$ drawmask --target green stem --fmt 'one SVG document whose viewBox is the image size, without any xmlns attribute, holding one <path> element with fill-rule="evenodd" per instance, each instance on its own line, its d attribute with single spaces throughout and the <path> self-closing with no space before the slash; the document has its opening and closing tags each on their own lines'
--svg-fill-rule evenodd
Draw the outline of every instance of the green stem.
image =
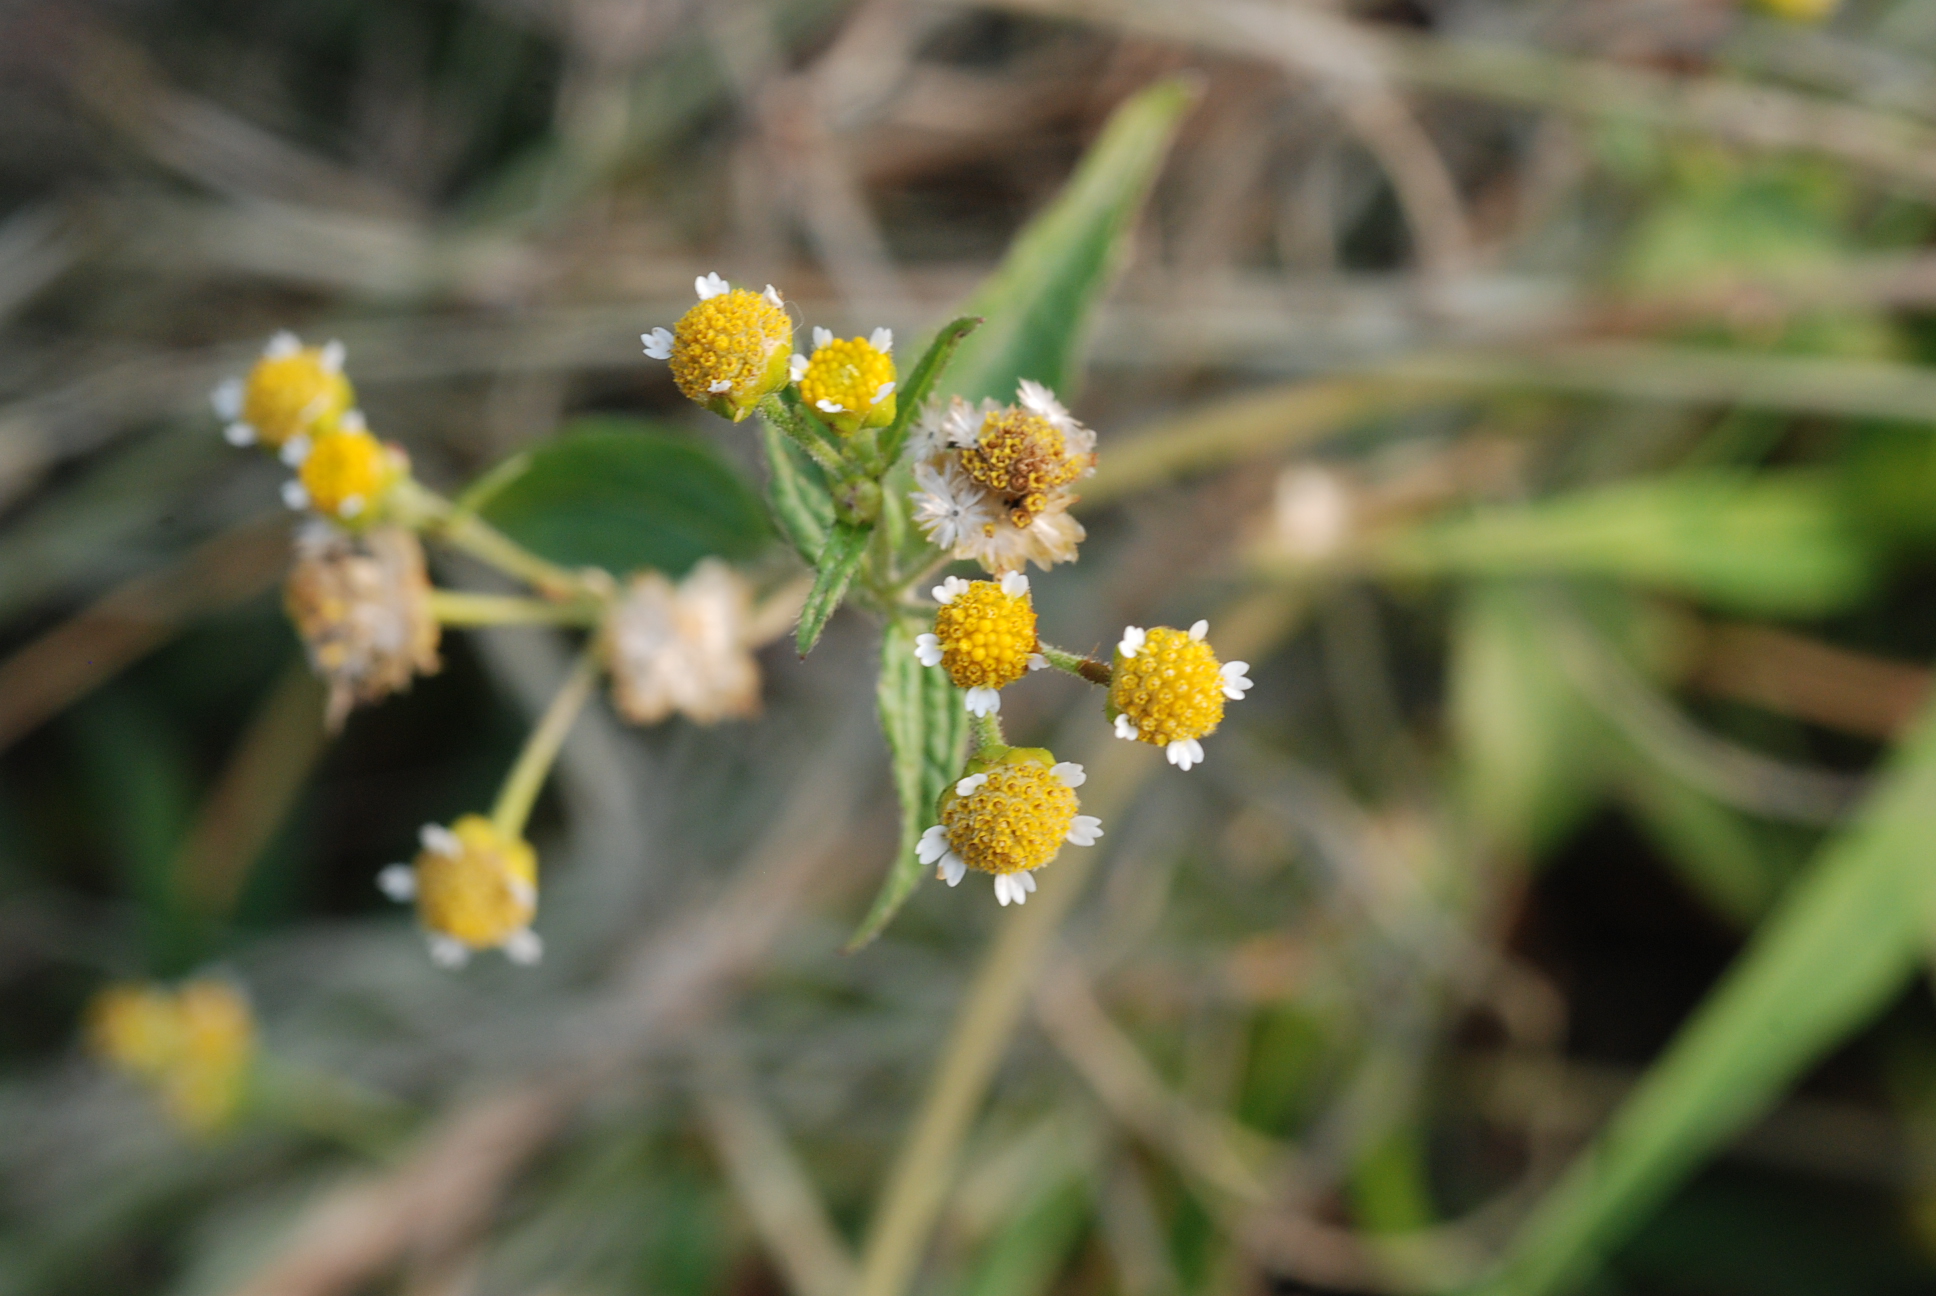
<svg viewBox="0 0 1936 1296">
<path fill-rule="evenodd" d="M 441 624 L 456 627 L 526 624 L 590 627 L 598 624 L 606 610 L 602 604 L 584 599 L 562 602 L 513 596 L 474 593 L 437 589 L 429 595 L 430 608 Z"/>
<path fill-rule="evenodd" d="M 985 715 L 971 716 L 970 723 L 971 754 L 979 754 L 987 749 L 1005 747 L 1004 736 L 1000 725 L 998 713 L 991 712 Z"/>
<path fill-rule="evenodd" d="M 530 735 L 502 787 L 490 816 L 494 827 L 508 839 L 520 838 L 532 807 L 569 730 L 589 697 L 601 671 L 595 648 L 589 645 Z"/>
<path fill-rule="evenodd" d="M 553 598 L 603 597 L 597 580 L 542 559 L 502 534 L 469 510 L 457 506 L 408 477 L 395 489 L 390 505 L 399 523 L 417 528 L 531 586 Z"/>
<path fill-rule="evenodd" d="M 852 467 L 838 451 L 830 445 L 800 413 L 788 407 L 778 395 L 769 395 L 758 404 L 757 410 L 768 422 L 795 441 L 825 471 L 838 483 L 852 477 Z"/>
<path fill-rule="evenodd" d="M 1092 684 L 1108 687 L 1111 682 L 1113 673 L 1110 663 L 1038 642 L 1037 650 L 1051 667 L 1080 678 Z"/>
</svg>

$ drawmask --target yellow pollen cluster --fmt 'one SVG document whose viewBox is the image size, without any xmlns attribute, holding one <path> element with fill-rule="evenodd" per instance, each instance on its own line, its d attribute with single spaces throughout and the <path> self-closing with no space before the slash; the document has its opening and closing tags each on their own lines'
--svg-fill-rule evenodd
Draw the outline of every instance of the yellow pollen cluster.
<svg viewBox="0 0 1936 1296">
<path fill-rule="evenodd" d="M 427 848 L 416 857 L 415 866 L 418 916 L 425 929 L 454 939 L 476 950 L 499 947 L 513 934 L 528 927 L 536 912 L 536 855 L 529 843 L 505 837 L 483 816 L 469 814 L 450 826 L 461 849 L 454 856 Z"/>
<path fill-rule="evenodd" d="M 670 369 L 682 395 L 741 419 L 759 397 L 786 385 L 793 325 L 786 312 L 758 293 L 740 288 L 698 302 L 675 323 Z M 728 386 L 714 391 L 720 381 Z"/>
<path fill-rule="evenodd" d="M 896 408 L 894 392 L 874 403 L 874 395 L 884 385 L 897 380 L 893 360 L 864 338 L 835 339 L 815 349 L 799 384 L 801 399 L 845 433 L 863 426 L 884 426 L 893 420 Z M 821 401 L 839 405 L 844 414 L 823 410 Z"/>
<path fill-rule="evenodd" d="M 1011 408 L 987 414 L 975 445 L 961 451 L 960 464 L 974 480 L 1005 500 L 1015 526 L 1026 529 L 1046 506 L 1049 493 L 1078 479 L 1087 464 L 1087 456 L 1069 456 L 1062 431 L 1038 415 Z"/>
<path fill-rule="evenodd" d="M 174 992 L 155 985 L 113 986 L 97 995 L 89 1010 L 89 1039 L 95 1052 L 116 1067 L 156 1087 L 170 1115 L 185 1128 L 198 1133 L 211 1131 L 226 1123 L 241 1105 L 255 1049 L 254 1020 L 246 998 L 224 980 L 210 978 L 187 982 Z"/>
<path fill-rule="evenodd" d="M 403 471 L 397 453 L 364 429 L 346 429 L 321 436 L 302 463 L 298 476 L 313 508 L 326 515 L 346 520 L 366 516 Z"/>
<path fill-rule="evenodd" d="M 1049 764 L 1026 758 L 1015 762 L 995 765 L 984 771 L 988 780 L 969 796 L 952 796 L 942 804 L 941 820 L 951 847 L 968 867 L 993 874 L 1009 874 L 1035 869 L 1055 858 L 1079 809 L 1075 792 L 1051 772 Z"/>
<path fill-rule="evenodd" d="M 1225 701 L 1220 663 L 1209 645 L 1169 626 L 1148 629 L 1144 644 L 1133 657 L 1116 656 L 1109 698 L 1110 705 L 1137 726 L 1139 740 L 1163 747 L 1174 741 L 1200 738 L 1214 731 L 1223 717 Z"/>
<path fill-rule="evenodd" d="M 244 387 L 241 420 L 251 427 L 260 443 L 277 448 L 294 436 L 330 429 L 354 401 L 353 389 L 345 375 L 324 365 L 322 349 L 310 346 L 286 355 L 263 358 L 252 369 Z"/>
<path fill-rule="evenodd" d="M 957 688 L 1002 688 L 1020 678 L 1027 671 L 1030 656 L 1037 650 L 1036 615 L 1029 595 L 1011 596 L 995 581 L 976 581 L 936 613 L 935 636 L 943 651 L 942 665 Z"/>
</svg>

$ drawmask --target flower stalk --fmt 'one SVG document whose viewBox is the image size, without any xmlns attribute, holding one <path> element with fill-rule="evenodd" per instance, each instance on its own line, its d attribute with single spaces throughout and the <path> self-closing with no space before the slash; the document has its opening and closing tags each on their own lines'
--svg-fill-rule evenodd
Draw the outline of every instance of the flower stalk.
<svg viewBox="0 0 1936 1296">
<path fill-rule="evenodd" d="M 593 691 L 601 671 L 596 651 L 588 647 L 528 738 L 504 783 L 490 814 L 491 824 L 507 839 L 521 839 L 526 821 L 567 734 Z"/>
</svg>

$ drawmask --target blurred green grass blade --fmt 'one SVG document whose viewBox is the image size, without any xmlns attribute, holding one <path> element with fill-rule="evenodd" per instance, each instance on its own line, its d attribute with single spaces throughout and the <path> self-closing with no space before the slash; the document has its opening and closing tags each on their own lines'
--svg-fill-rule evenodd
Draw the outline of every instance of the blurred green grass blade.
<svg viewBox="0 0 1936 1296">
<path fill-rule="evenodd" d="M 1929 886 L 1924 876 L 1936 845 L 1936 711 L 1926 711 L 1854 824 L 1827 842 L 1811 872 L 1793 887 L 1745 952 L 1593 1144 L 1580 1155 L 1522 1228 L 1496 1275 L 1477 1289 L 1480 1296 L 1536 1296 L 1568 1290 L 1595 1269 L 1659 1203 L 1721 1146 L 1774 1104 L 1804 1071 L 1885 1008 L 1915 970 L 1922 955 Z"/>
<path fill-rule="evenodd" d="M 797 630 L 797 649 L 802 658 L 812 651 L 829 619 L 838 609 L 866 551 L 873 527 L 843 521 L 835 523 L 818 557 L 815 580 L 802 609 Z"/>
<path fill-rule="evenodd" d="M 1748 477 L 1731 473 L 1701 473 L 1632 481 L 1546 499 L 1526 506 L 1484 508 L 1464 517 L 1426 523 L 1374 542 L 1370 562 L 1384 574 L 1410 576 L 1571 574 L 1598 575 L 1673 592 L 1727 608 L 1771 614 L 1818 614 L 1849 606 L 1861 598 L 1873 583 L 1873 552 L 1846 522 L 1836 481 L 1827 476 L 1798 470 Z"/>
<path fill-rule="evenodd" d="M 969 1279 L 961 1289 L 961 1296 L 1039 1296 L 1050 1289 L 1077 1242 L 1090 1213 L 1087 1193 L 1079 1180 L 1052 1184 L 1024 1206 L 1010 1224 L 994 1237 Z"/>
<path fill-rule="evenodd" d="M 890 754 L 891 774 L 901 808 L 901 831 L 896 858 L 869 912 L 845 948 L 852 953 L 878 936 L 909 896 L 923 871 L 914 850 L 922 833 L 935 821 L 935 807 L 948 780 L 959 772 L 964 762 L 967 731 L 966 712 L 956 690 L 943 670 L 921 666 L 914 654 L 915 637 L 926 628 L 925 618 L 907 612 L 890 619 L 884 632 L 877 699 Z"/>
<path fill-rule="evenodd" d="M 813 565 L 824 548 L 834 517 L 833 504 L 819 470 L 793 442 L 766 419 L 758 420 L 769 475 L 766 492 L 767 502 L 779 529 L 803 560 Z"/>
<path fill-rule="evenodd" d="M 982 284 L 962 312 L 989 320 L 957 352 L 947 388 L 970 399 L 1013 400 L 1018 379 L 1034 379 L 1069 397 L 1079 368 L 1081 342 L 1092 310 L 1120 267 L 1130 233 L 1182 118 L 1198 99 L 1195 80 L 1172 77 L 1137 93 L 1117 109 L 1056 200 L 1018 235 L 1000 267 Z"/>
<path fill-rule="evenodd" d="M 498 469 L 487 475 L 489 489 L 478 515 L 540 556 L 567 566 L 597 566 L 618 574 L 651 567 L 676 578 L 709 554 L 740 561 L 755 556 L 772 535 L 758 496 L 727 461 L 703 444 L 643 420 L 606 416 L 573 421 L 555 438 L 518 456 L 522 470 Z"/>
<path fill-rule="evenodd" d="M 1616 776 L 1623 802 L 1636 824 L 1674 868 L 1681 880 L 1716 912 L 1740 927 L 1750 927 L 1770 908 L 1793 866 L 1783 860 L 1793 857 L 1772 826 L 1759 823 L 1722 804 L 1638 754 L 1623 755 L 1621 773 Z"/>
<path fill-rule="evenodd" d="M 913 424 L 963 341 L 985 322 L 978 317 L 964 316 L 950 322 L 940 330 L 897 391 L 896 417 L 880 438 L 882 461 L 891 465 L 897 461 Z"/>
<path fill-rule="evenodd" d="M 1468 813 L 1486 839 L 1508 852 L 1534 857 L 1564 836 L 1591 810 L 1604 770 L 1608 736 L 1605 725 L 1583 703 L 1546 646 L 1524 590 L 1510 583 L 1477 582 L 1462 592 L 1454 619 L 1449 674 L 1449 714 L 1459 760 L 1459 784 Z"/>
</svg>

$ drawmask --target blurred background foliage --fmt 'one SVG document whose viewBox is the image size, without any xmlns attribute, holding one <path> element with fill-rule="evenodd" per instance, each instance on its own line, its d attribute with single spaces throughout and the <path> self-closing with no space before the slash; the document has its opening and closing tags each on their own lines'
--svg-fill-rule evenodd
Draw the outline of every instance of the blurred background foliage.
<svg viewBox="0 0 1936 1296">
<path fill-rule="evenodd" d="M 670 1294 L 1372 1292 L 1892 1293 L 1936 1290 L 1936 1025 L 1926 981 L 1936 847 L 1936 726 L 1923 716 L 1936 640 L 1936 6 L 1925 0 L 1747 7 L 1719 0 L 1353 0 L 446 0 L 14 0 L 0 25 L 0 1292 Z M 1207 617 L 1260 683 L 1189 776 L 1139 763 L 1072 680 L 1043 678 L 1009 695 L 1010 734 L 1088 763 L 1108 835 L 1086 884 L 1017 912 L 925 885 L 874 945 L 841 954 L 894 853 L 897 825 L 870 672 L 880 627 L 843 613 L 807 662 L 776 645 L 756 722 L 627 731 L 596 707 L 577 726 L 531 832 L 545 860 L 544 966 L 440 972 L 372 881 L 431 822 L 480 807 L 569 660 L 558 633 L 533 627 L 446 635 L 443 671 L 324 740 L 321 694 L 278 607 L 289 533 L 272 464 L 224 448 L 205 398 L 280 326 L 343 340 L 371 425 L 407 445 L 417 472 L 554 558 L 679 569 L 712 552 L 777 581 L 791 573 L 760 510 L 751 432 L 695 412 L 633 339 L 684 310 L 695 274 L 782 285 L 805 322 L 922 340 L 963 302 L 1063 293 L 1044 315 L 991 316 L 960 381 L 1045 363 L 1102 441 L 1083 563 L 1035 578 L 1046 638 L 1087 649 L 1136 624 Z M 226 1134 L 193 1138 L 80 1047 L 82 1008 L 104 983 L 215 970 L 248 988 L 262 1039 L 248 1110 Z M 1142 209 L 1097 203 L 1016 243 L 1126 96 L 1181 71 L 1198 93 Z M 577 434 L 507 486 L 490 469 Z M 440 556 L 441 582 L 495 589 L 475 565 Z M 1070 288 L 1121 274 L 1092 314 Z M 933 1199 L 937 1228 L 901 1226 L 911 1199 Z"/>
</svg>

